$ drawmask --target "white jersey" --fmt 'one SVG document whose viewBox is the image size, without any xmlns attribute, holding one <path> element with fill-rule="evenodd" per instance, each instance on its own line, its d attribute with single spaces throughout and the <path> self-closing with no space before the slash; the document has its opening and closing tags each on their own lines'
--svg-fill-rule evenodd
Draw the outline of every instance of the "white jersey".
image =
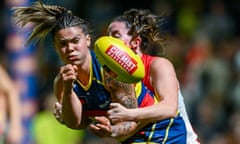
<svg viewBox="0 0 240 144">
<path fill-rule="evenodd" d="M 200 144 L 200 142 L 196 139 L 198 138 L 196 133 L 195 133 L 189 120 L 187 112 L 185 106 L 184 99 L 180 90 L 179 89 L 178 96 L 178 108 L 180 112 L 180 114 L 183 118 L 183 119 L 185 122 L 186 127 L 187 131 L 187 144 Z"/>
</svg>

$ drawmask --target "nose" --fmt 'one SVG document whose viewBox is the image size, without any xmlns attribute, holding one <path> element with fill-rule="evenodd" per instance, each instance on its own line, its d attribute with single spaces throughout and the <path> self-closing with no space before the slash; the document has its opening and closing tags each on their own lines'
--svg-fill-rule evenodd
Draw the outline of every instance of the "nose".
<svg viewBox="0 0 240 144">
<path fill-rule="evenodd" d="M 71 51 L 70 52 L 74 50 L 74 48 L 73 44 L 69 43 L 67 43 L 67 51 Z"/>
</svg>

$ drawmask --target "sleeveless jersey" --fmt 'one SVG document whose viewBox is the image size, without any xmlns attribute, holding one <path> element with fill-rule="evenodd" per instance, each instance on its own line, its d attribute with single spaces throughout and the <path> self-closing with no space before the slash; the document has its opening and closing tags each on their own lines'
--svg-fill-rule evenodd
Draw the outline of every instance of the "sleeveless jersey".
<svg viewBox="0 0 240 144">
<path fill-rule="evenodd" d="M 134 135 L 122 143 L 125 144 L 132 144 L 137 143 L 137 144 L 141 143 L 143 144 L 147 142 L 148 143 L 154 143 L 158 144 L 163 143 L 179 143 L 183 144 L 186 143 L 186 128 L 183 120 L 181 116 L 178 114 L 178 116 L 174 118 L 171 118 L 155 122 L 150 123 L 141 129 Z M 138 107 L 144 107 L 152 105 L 158 103 L 157 99 L 154 95 L 143 83 L 144 82 L 140 82 L 136 84 L 135 89 L 138 100 Z"/>
<path fill-rule="evenodd" d="M 91 50 L 90 49 L 91 57 L 91 63 L 90 74 L 90 78 L 89 82 L 87 86 L 82 85 L 80 82 L 81 81 L 75 81 L 74 84 L 73 89 L 74 91 L 77 95 L 82 104 L 83 110 L 83 116 L 89 117 L 96 116 L 102 116 L 106 115 L 106 111 L 109 109 L 109 105 L 111 101 L 111 97 L 109 92 L 106 89 L 104 85 L 104 82 L 103 69 L 97 60 L 95 53 Z"/>
<path fill-rule="evenodd" d="M 167 119 L 155 122 L 156 123 L 151 123 L 146 126 L 142 129 L 136 134 L 125 142 L 123 143 L 132 143 L 132 144 L 136 143 L 140 144 L 141 143 L 143 144 L 147 142 L 152 143 L 162 143 L 160 144 L 169 143 L 194 144 L 199 144 L 196 133 L 193 130 L 186 111 L 183 97 L 179 89 L 178 94 L 179 99 L 178 104 L 178 114 L 175 118 Z M 156 98 L 154 96 L 154 89 L 151 85 L 149 75 L 150 77 L 150 65 L 152 62 L 156 57 L 148 55 L 143 54 L 142 58 L 145 68 L 146 75 L 142 81 L 141 88 L 138 88 L 138 91 L 142 90 L 141 91 L 142 95 L 138 95 L 138 101 L 139 107 L 143 107 L 148 105 L 152 105 L 158 102 Z M 139 87 L 140 83 L 138 86 Z"/>
</svg>

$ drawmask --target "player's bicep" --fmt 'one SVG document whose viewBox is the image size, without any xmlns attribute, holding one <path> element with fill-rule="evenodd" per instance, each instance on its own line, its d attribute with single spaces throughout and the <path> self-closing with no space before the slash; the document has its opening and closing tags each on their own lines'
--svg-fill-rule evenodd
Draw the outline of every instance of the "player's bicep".
<svg viewBox="0 0 240 144">
<path fill-rule="evenodd" d="M 167 102 L 172 105 L 176 105 L 178 93 L 178 83 L 174 69 L 173 65 L 167 60 L 165 59 L 159 59 L 155 61 L 154 61 L 151 68 L 152 80 L 152 84 L 155 89 L 155 93 L 157 97 L 158 97 L 160 101 L 164 101 Z M 160 65 L 162 66 L 162 69 L 158 69 L 159 64 Z"/>
</svg>

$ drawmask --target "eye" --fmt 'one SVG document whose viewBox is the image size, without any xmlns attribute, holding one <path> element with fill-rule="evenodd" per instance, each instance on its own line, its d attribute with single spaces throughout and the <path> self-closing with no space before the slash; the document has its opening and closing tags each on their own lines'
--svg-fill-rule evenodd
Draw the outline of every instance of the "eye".
<svg viewBox="0 0 240 144">
<path fill-rule="evenodd" d="M 67 42 L 65 41 L 59 41 L 55 44 L 57 44 L 57 46 L 62 48 L 66 46 L 67 44 Z"/>
<path fill-rule="evenodd" d="M 75 44 L 79 43 L 80 39 L 78 38 L 74 38 L 71 42 Z"/>
<path fill-rule="evenodd" d="M 120 38 L 121 36 L 121 34 L 119 32 L 115 31 L 109 34 L 111 35 L 111 36 L 116 38 Z"/>
</svg>

